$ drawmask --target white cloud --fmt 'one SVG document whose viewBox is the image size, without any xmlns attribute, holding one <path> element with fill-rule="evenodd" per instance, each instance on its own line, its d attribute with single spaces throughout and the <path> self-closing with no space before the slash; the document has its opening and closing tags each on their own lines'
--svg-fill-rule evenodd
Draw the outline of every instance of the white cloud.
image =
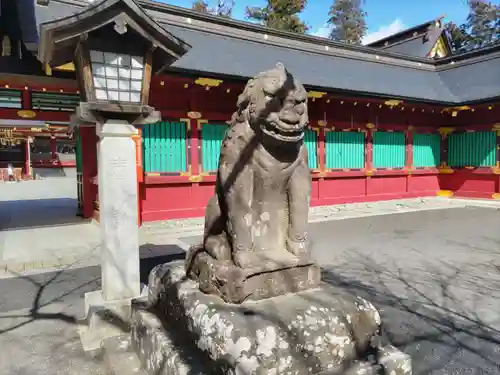
<svg viewBox="0 0 500 375">
<path fill-rule="evenodd" d="M 400 19 L 395 19 L 391 24 L 379 27 L 377 31 L 369 33 L 363 37 L 362 44 L 365 45 L 371 43 L 389 36 L 399 32 L 407 28 Z"/>
<path fill-rule="evenodd" d="M 331 26 L 327 25 L 329 24 L 324 24 L 322 27 L 318 28 L 315 32 L 311 33 L 311 35 L 319 37 L 328 38 L 330 34 L 331 30 Z"/>
<path fill-rule="evenodd" d="M 363 45 L 374 42 L 401 31 L 408 27 L 399 19 L 395 19 L 391 24 L 387 25 L 380 26 L 378 30 L 374 32 L 366 34 L 363 38 L 362 43 Z M 323 26 L 319 28 L 314 32 L 310 34 L 315 36 L 327 38 L 330 34 L 332 28 L 328 24 L 324 24 Z"/>
</svg>

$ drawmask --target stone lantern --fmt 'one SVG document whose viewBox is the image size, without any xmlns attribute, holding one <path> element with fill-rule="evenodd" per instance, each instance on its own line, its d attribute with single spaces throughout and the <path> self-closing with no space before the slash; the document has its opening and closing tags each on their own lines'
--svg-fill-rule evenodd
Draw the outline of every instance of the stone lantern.
<svg viewBox="0 0 500 375">
<path fill-rule="evenodd" d="M 152 73 L 162 71 L 185 53 L 191 47 L 168 32 L 148 16 L 134 0 L 104 0 L 86 8 L 80 13 L 64 18 L 40 24 L 39 61 L 52 67 L 70 62 L 74 63 L 80 90 L 82 102 L 79 109 L 79 116 L 83 121 L 108 119 L 113 118 L 124 119 L 130 122 L 142 120 L 153 113 L 154 109 L 148 105 L 150 83 Z"/>
<path fill-rule="evenodd" d="M 100 139 L 98 147 L 98 191 L 100 211 L 102 291 L 86 295 L 86 314 L 91 310 L 103 310 L 124 311 L 121 307 L 129 305 L 131 299 L 140 296 L 138 225 L 137 221 L 138 205 L 136 163 L 136 146 L 133 137 L 138 134 L 135 126 L 158 121 L 162 118 L 148 103 L 151 75 L 163 70 L 186 53 L 190 46 L 174 36 L 150 18 L 134 0 L 103 0 L 84 8 L 81 12 L 68 17 L 41 24 L 38 59 L 44 64 L 52 67 L 74 62 L 81 98 L 81 103 L 72 119 L 83 124 L 95 124 L 97 133 Z M 89 346 L 99 346 L 98 341 Z"/>
</svg>

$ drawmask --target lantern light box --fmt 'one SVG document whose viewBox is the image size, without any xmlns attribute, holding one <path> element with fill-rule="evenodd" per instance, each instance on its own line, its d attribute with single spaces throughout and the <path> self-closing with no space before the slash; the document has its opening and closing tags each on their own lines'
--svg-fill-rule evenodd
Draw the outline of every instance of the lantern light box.
<svg viewBox="0 0 500 375">
<path fill-rule="evenodd" d="M 140 103 L 144 74 L 144 59 L 143 57 L 92 50 L 90 52 L 90 59 L 96 100 L 117 101 L 123 102 Z"/>
<path fill-rule="evenodd" d="M 152 116 L 154 109 L 148 105 L 150 83 L 152 74 L 159 74 L 188 51 L 190 46 L 154 21 L 134 0 L 103 0 L 85 8 L 73 16 L 40 24 L 40 40 L 38 57 L 43 64 L 52 67 L 73 62 L 80 91 L 81 101 L 77 114 L 80 119 L 89 122 L 101 121 L 109 116 L 139 123 Z"/>
</svg>

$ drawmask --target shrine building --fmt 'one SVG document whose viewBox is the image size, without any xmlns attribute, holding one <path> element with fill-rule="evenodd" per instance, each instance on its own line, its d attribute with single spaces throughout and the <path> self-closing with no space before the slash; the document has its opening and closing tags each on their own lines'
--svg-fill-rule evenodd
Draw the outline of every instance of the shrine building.
<svg viewBox="0 0 500 375">
<path fill-rule="evenodd" d="M 249 78 L 282 62 L 308 89 L 310 126 L 305 138 L 313 180 L 311 202 L 312 206 L 430 196 L 465 197 L 500 199 L 500 45 L 452 56 L 449 39 L 439 18 L 365 46 L 354 46 L 317 37 L 273 30 L 255 24 L 201 13 L 148 0 L 136 0 L 135 4 L 160 26 L 191 47 L 186 54 L 153 77 L 150 85 L 149 104 L 162 114 L 162 122 L 140 126 L 137 138 L 137 179 L 139 195 L 139 216 L 141 222 L 202 216 L 209 198 L 213 193 L 220 146 L 238 97 Z M 43 65 L 39 59 L 40 24 L 75 15 L 89 7 L 107 7 L 124 0 L 0 0 L 0 178 L 6 178 L 5 168 L 11 162 L 20 178 L 76 174 L 81 215 L 99 218 L 96 131 L 92 124 L 69 130 L 70 117 L 81 100 L 72 62 L 57 66 Z"/>
</svg>

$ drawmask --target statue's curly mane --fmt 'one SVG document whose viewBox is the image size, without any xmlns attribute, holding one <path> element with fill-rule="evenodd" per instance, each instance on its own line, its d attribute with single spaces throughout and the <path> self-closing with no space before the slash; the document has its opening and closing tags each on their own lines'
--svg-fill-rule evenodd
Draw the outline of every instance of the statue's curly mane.
<svg viewBox="0 0 500 375">
<path fill-rule="evenodd" d="M 252 101 L 252 96 L 250 92 L 252 88 L 254 88 L 255 83 L 255 79 L 250 79 L 246 85 L 243 92 L 238 96 L 237 104 L 237 108 L 235 112 L 231 116 L 230 124 L 233 125 L 240 123 L 249 122 L 249 115 L 248 108 Z"/>
</svg>

